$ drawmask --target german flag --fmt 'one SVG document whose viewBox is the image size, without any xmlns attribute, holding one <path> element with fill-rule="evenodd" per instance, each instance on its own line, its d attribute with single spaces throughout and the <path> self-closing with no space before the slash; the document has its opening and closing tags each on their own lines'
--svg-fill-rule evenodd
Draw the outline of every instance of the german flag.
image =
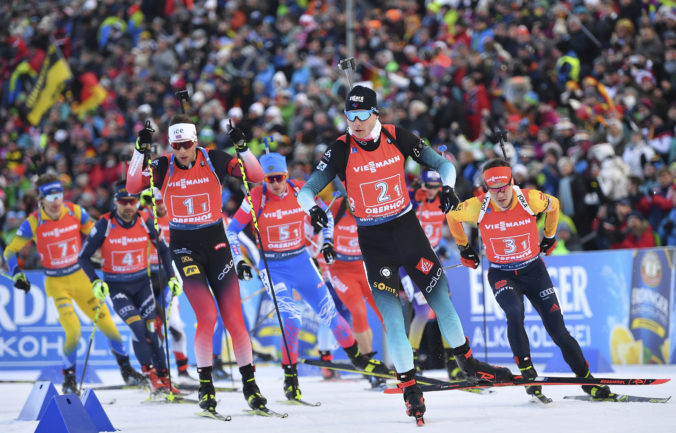
<svg viewBox="0 0 676 433">
<path fill-rule="evenodd" d="M 26 116 L 27 120 L 34 126 L 38 126 L 44 114 L 53 106 L 64 89 L 66 82 L 72 78 L 72 74 L 67 63 L 56 46 L 51 42 L 39 73 L 32 89 L 25 102 Z"/>
<path fill-rule="evenodd" d="M 72 110 L 76 115 L 80 115 L 98 107 L 103 102 L 107 96 L 106 90 L 101 86 L 97 77 L 93 72 L 86 72 L 78 76 L 78 83 L 74 87 L 79 88 L 79 102 L 72 103 Z M 76 97 L 78 92 L 74 92 Z"/>
</svg>

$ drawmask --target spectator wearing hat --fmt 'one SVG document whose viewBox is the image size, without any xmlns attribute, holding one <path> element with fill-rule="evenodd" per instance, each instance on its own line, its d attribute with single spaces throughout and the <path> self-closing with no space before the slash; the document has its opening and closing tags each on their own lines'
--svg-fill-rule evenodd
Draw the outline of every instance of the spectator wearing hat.
<svg viewBox="0 0 676 433">
<path fill-rule="evenodd" d="M 641 211 L 644 215 L 647 215 L 647 219 L 651 226 L 656 230 L 660 227 L 662 221 L 669 213 L 673 207 L 674 187 L 674 178 L 668 166 L 661 166 L 656 173 L 656 178 L 657 182 L 656 186 L 641 198 L 637 206 L 637 210 Z"/>
<path fill-rule="evenodd" d="M 623 232 L 624 238 L 619 242 L 611 245 L 610 249 L 624 249 L 647 248 L 654 247 L 659 245 L 659 237 L 656 232 L 654 232 L 649 222 L 646 220 L 641 212 L 634 210 L 629 213 L 625 230 Z"/>
</svg>

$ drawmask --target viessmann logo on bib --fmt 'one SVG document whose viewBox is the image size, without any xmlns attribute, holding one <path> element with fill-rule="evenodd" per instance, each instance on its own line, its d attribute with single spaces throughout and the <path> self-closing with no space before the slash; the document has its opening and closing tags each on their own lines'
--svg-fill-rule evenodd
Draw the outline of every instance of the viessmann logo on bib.
<svg viewBox="0 0 676 433">
<path fill-rule="evenodd" d="M 502 221 L 497 224 L 486 224 L 486 228 L 492 230 L 497 230 L 504 231 L 509 228 L 515 227 L 519 227 L 528 225 L 531 221 L 528 219 L 518 221 L 510 222 L 506 222 Z"/>
<path fill-rule="evenodd" d="M 192 179 L 181 179 L 173 182 L 169 182 L 168 186 L 173 187 L 179 187 L 182 189 L 186 189 L 188 185 L 189 186 L 194 185 L 198 185 L 208 183 L 209 179 L 205 177 L 206 178 Z"/>
<path fill-rule="evenodd" d="M 43 238 L 44 237 L 57 237 L 62 234 L 72 230 L 77 230 L 78 226 L 74 224 L 69 226 L 61 228 L 56 228 L 52 230 L 42 233 Z"/>
<path fill-rule="evenodd" d="M 375 173 L 376 169 L 384 167 L 401 161 L 401 157 L 398 155 L 396 156 L 382 161 L 374 162 L 372 161 L 367 164 L 361 166 L 357 166 L 353 167 L 353 168 L 356 173 L 370 171 L 371 173 Z"/>
<path fill-rule="evenodd" d="M 120 244 L 124 246 L 128 245 L 129 243 L 146 242 L 149 240 L 145 237 L 127 237 L 125 236 L 121 238 L 115 238 L 109 239 L 110 243 L 113 244 Z"/>
</svg>

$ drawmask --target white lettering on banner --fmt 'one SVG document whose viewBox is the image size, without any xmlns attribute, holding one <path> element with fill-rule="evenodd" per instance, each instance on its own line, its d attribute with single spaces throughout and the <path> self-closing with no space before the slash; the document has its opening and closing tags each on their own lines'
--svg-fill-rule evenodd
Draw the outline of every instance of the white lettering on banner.
<svg viewBox="0 0 676 433">
<path fill-rule="evenodd" d="M 374 162 L 376 161 L 371 161 L 367 164 L 360 166 L 356 166 L 352 169 L 357 173 L 369 171 L 374 174 L 378 168 L 381 168 L 401 161 L 401 157 L 402 156 L 398 155 L 381 161 Z"/>
<path fill-rule="evenodd" d="M 79 230 L 79 226 L 75 224 L 73 224 L 66 227 L 58 227 L 54 229 L 42 233 L 43 238 L 44 237 L 57 237 L 63 233 L 68 232 L 72 230 Z"/>
<path fill-rule="evenodd" d="M 486 299 L 486 315 L 499 319 L 504 319 L 505 317 L 504 313 L 490 291 L 490 286 L 487 279 L 487 271 L 484 275 L 484 283 L 487 289 L 486 293 L 484 298 L 483 288 L 480 278 L 480 269 L 469 269 L 469 276 L 470 302 L 470 311 L 472 315 L 483 315 L 484 309 L 484 299 Z M 453 290 L 453 284 L 451 283 L 451 290 Z"/>
<path fill-rule="evenodd" d="M 593 314 L 589 304 L 586 292 L 588 281 L 587 270 L 581 266 L 552 266 L 547 269 L 551 277 L 560 303 L 559 305 L 563 313 L 582 313 L 585 317 L 592 318 Z"/>
<path fill-rule="evenodd" d="M 12 321 L 7 311 L 8 309 L 7 307 L 11 299 L 10 293 L 8 288 L 4 285 L 0 285 L 0 329 L 7 331 L 15 331 L 16 327 Z"/>
<path fill-rule="evenodd" d="M 668 320 L 669 314 L 669 300 L 659 293 L 651 289 L 639 288 L 632 288 L 631 295 L 631 305 L 634 306 L 640 304 L 647 304 L 653 306 Z"/>
<path fill-rule="evenodd" d="M 488 326 L 485 340 L 482 326 L 474 326 L 471 342 L 473 347 L 487 347 L 491 349 L 496 349 L 511 350 L 509 344 L 507 333 L 507 325 L 506 324 L 492 325 Z M 559 350 L 547 332 L 542 323 L 538 323 L 524 326 L 532 350 L 545 349 Z M 566 327 L 571 334 L 579 343 L 583 347 L 587 347 L 591 346 L 591 330 L 589 325 L 579 324 L 571 326 L 566 324 Z"/>
<path fill-rule="evenodd" d="M 29 314 L 26 310 L 26 296 L 14 296 L 14 324 L 19 326 L 32 324 L 37 322 L 42 315 L 45 308 L 45 299 L 43 293 L 38 290 L 32 290 L 26 294 L 32 296 L 33 308 Z"/>
</svg>

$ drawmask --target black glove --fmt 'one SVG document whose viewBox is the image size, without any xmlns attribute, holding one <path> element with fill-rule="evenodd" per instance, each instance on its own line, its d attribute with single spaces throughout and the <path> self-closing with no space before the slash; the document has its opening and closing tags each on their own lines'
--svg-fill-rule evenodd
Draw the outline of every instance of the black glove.
<svg viewBox="0 0 676 433">
<path fill-rule="evenodd" d="M 135 146 L 136 150 L 144 154 L 152 143 L 152 136 L 154 129 L 150 125 L 148 121 L 144 128 L 139 131 Z"/>
<path fill-rule="evenodd" d="M 24 273 L 19 272 L 13 276 L 14 286 L 16 288 L 25 292 L 26 293 L 28 293 L 31 287 L 30 283 Z"/>
<path fill-rule="evenodd" d="M 437 256 L 440 258 L 448 258 L 450 257 L 448 252 L 446 248 L 442 246 L 440 246 L 437 251 Z"/>
<path fill-rule="evenodd" d="M 460 250 L 461 260 L 461 264 L 466 267 L 474 269 L 478 268 L 480 261 L 479 257 L 472 247 L 468 244 L 464 246 L 459 246 Z"/>
<path fill-rule="evenodd" d="M 674 226 L 674 221 L 670 219 L 666 221 L 663 228 L 664 228 L 665 234 L 669 235 L 672 233 Z"/>
<path fill-rule="evenodd" d="M 540 253 L 543 253 L 548 256 L 552 252 L 556 245 L 556 237 L 550 237 L 552 238 L 545 237 L 544 236 L 539 246 L 540 248 Z"/>
<path fill-rule="evenodd" d="M 324 210 L 322 210 L 317 204 L 310 209 L 309 214 L 311 218 L 311 224 L 315 230 L 320 230 L 328 226 L 328 218 Z"/>
<path fill-rule="evenodd" d="M 239 280 L 247 281 L 251 279 L 252 277 L 252 269 L 243 259 L 236 264 L 236 269 L 237 275 Z"/>
<path fill-rule="evenodd" d="M 439 208 L 445 213 L 448 213 L 456 208 L 460 201 L 453 188 L 449 186 L 443 186 L 443 187 L 439 194 L 440 200 L 440 204 Z"/>
<path fill-rule="evenodd" d="M 245 138 L 244 132 L 240 129 L 233 126 L 230 120 L 230 128 L 227 133 L 229 137 L 233 143 L 235 148 L 237 152 L 245 152 L 248 148 Z"/>
<path fill-rule="evenodd" d="M 325 241 L 322 246 L 321 251 L 326 262 L 329 265 L 335 262 L 336 257 L 336 253 L 332 243 L 329 241 Z"/>
</svg>

